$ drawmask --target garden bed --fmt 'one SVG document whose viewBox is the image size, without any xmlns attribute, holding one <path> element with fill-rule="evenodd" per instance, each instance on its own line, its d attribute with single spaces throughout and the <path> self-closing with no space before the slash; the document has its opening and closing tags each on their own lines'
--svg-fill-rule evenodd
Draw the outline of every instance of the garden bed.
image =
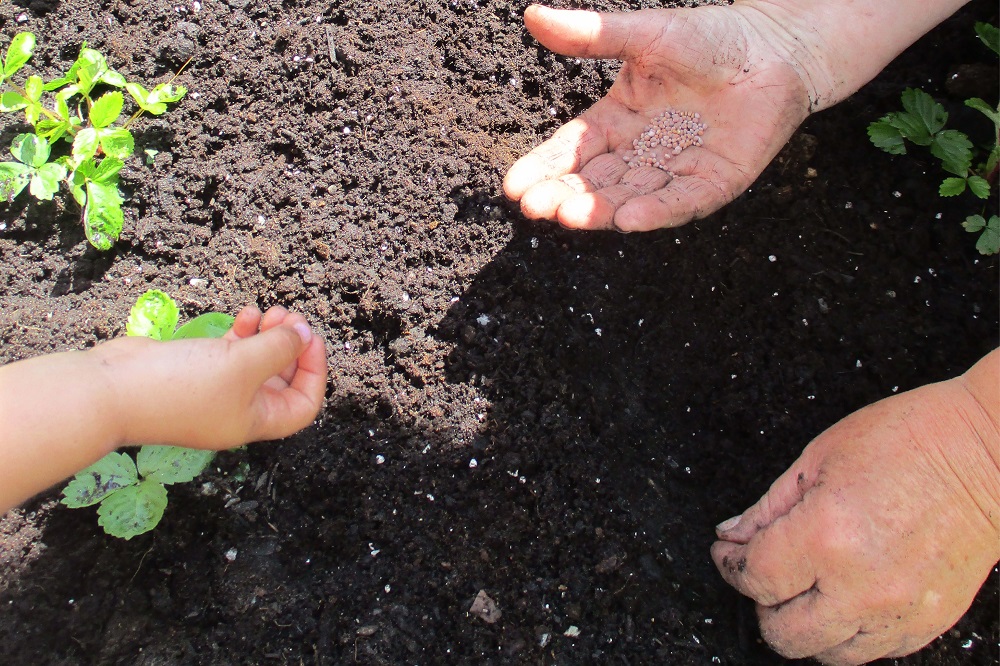
<svg viewBox="0 0 1000 666">
<path fill-rule="evenodd" d="M 177 487 L 158 529 L 125 542 L 104 536 L 92 511 L 64 509 L 53 491 L 8 514 L 0 524 L 0 640 L 10 664 L 112 664 L 781 663 L 759 640 L 752 605 L 724 584 L 709 558 L 714 524 L 754 503 L 811 438 L 841 417 L 880 398 L 960 373 L 999 342 L 997 259 L 981 257 L 959 223 L 976 202 L 938 198 L 939 168 L 929 159 L 889 156 L 869 145 L 865 126 L 897 105 L 903 87 L 920 85 L 961 113 L 961 98 L 944 87 L 958 65 L 995 62 L 971 33 L 974 19 L 996 21 L 996 3 L 975 1 L 911 49 L 852 99 L 810 119 L 748 193 L 716 215 L 677 230 L 646 234 L 576 233 L 525 221 L 500 192 L 507 166 L 608 90 L 618 66 L 554 56 L 535 43 L 520 23 L 525 5 L 499 0 L 263 1 L 33 0 L 0 5 L 3 44 L 23 29 L 40 37 L 31 66 L 50 78 L 73 61 L 83 41 L 107 54 L 112 66 L 140 81 L 165 82 L 191 57 L 180 79 L 190 94 L 163 118 L 144 117 L 134 128 L 138 150 L 158 150 L 151 166 L 133 158 L 122 172 L 126 217 L 123 238 L 105 254 L 88 246 L 72 202 L 13 203 L 0 210 L 0 362 L 94 344 L 122 333 L 131 303 L 149 287 L 174 295 L 187 315 L 279 304 L 302 312 L 327 339 L 331 371 L 326 407 L 315 425 L 286 441 L 225 453 L 197 482 Z M 996 664 L 998 576 L 995 570 L 965 619 L 907 664 Z M 502 613 L 492 624 L 468 612 L 482 590 Z M 4 116 L 0 146 L 25 130 L 22 116 Z M 637 6 L 604 0 L 589 7 L 623 9 Z"/>
</svg>

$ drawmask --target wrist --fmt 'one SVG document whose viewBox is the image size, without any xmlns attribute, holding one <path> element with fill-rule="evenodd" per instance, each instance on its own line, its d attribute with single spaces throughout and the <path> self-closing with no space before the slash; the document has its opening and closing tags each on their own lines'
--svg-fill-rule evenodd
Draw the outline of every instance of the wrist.
<svg viewBox="0 0 1000 666">
<path fill-rule="evenodd" d="M 877 0 L 736 0 L 733 8 L 744 12 L 772 48 L 798 72 L 808 92 L 810 113 L 827 108 L 848 97 L 873 78 L 901 52 L 967 2 L 969 0 L 898 0 L 894 3 Z"/>
<path fill-rule="evenodd" d="M 143 385 L 142 369 L 136 361 L 142 350 L 154 342 L 145 338 L 133 338 L 125 337 L 108 341 L 97 346 L 87 352 L 95 366 L 94 378 L 99 388 L 100 404 L 96 406 L 101 412 L 107 424 L 104 455 L 124 445 L 143 443 L 141 428 L 144 418 L 142 407 Z"/>
<path fill-rule="evenodd" d="M 956 380 L 971 399 L 971 405 L 963 416 L 975 431 L 978 442 L 982 447 L 981 472 L 975 476 L 982 479 L 983 492 L 986 497 L 984 511 L 1000 538 L 1000 349 L 996 349 L 984 357 L 965 373 Z"/>
</svg>

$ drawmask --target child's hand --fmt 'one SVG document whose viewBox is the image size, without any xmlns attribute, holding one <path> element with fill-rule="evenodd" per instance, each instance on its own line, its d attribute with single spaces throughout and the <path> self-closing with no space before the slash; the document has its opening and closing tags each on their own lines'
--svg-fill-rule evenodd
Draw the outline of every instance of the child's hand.
<svg viewBox="0 0 1000 666">
<path fill-rule="evenodd" d="M 94 355 L 114 399 L 114 412 L 120 420 L 119 439 L 111 444 L 166 444 L 221 450 L 254 441 L 285 438 L 313 422 L 323 402 L 327 371 L 324 341 L 312 332 L 303 317 L 279 307 L 271 308 L 264 316 L 253 306 L 240 311 L 231 330 L 221 339 L 196 339 L 159 342 L 143 338 L 123 338 L 104 343 L 87 353 Z"/>
</svg>

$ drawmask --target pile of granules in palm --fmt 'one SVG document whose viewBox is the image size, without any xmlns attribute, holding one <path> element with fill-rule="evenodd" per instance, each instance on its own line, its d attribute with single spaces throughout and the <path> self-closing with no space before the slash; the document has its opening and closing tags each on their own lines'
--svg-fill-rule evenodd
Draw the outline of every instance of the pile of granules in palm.
<svg viewBox="0 0 1000 666">
<path fill-rule="evenodd" d="M 707 130 L 707 125 L 700 122 L 700 114 L 697 113 L 667 109 L 652 119 L 637 139 L 633 140 L 633 149 L 622 156 L 630 168 L 649 166 L 667 171 L 666 162 L 689 146 L 703 146 L 703 133 Z"/>
</svg>

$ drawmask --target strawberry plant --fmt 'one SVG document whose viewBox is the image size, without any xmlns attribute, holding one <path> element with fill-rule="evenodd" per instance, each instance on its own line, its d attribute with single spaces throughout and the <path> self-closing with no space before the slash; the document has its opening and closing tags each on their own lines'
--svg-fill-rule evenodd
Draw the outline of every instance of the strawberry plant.
<svg viewBox="0 0 1000 666">
<path fill-rule="evenodd" d="M 134 458 L 126 453 L 113 452 L 77 474 L 64 489 L 62 503 L 72 509 L 98 504 L 98 524 L 109 534 L 126 540 L 151 530 L 158 524 L 167 506 L 167 485 L 191 481 L 205 469 L 214 457 L 215 452 L 170 446 L 147 445 L 140 447 Z M 232 326 L 233 317 L 217 312 L 204 314 L 177 328 L 180 313 L 174 301 L 164 292 L 152 289 L 141 296 L 131 310 L 126 329 L 128 335 L 149 337 L 161 341 L 203 337 L 220 337 Z"/>
<path fill-rule="evenodd" d="M 10 202 L 26 188 L 38 200 L 51 200 L 63 184 L 81 208 L 81 219 L 88 241 L 97 249 L 108 250 L 119 236 L 123 227 L 122 197 L 118 189 L 119 171 L 134 151 L 135 142 L 129 127 L 143 112 L 161 116 L 167 109 L 167 104 L 178 101 L 186 94 L 186 89 L 171 82 L 160 84 L 149 91 L 111 68 L 101 53 L 83 44 L 78 58 L 62 76 L 47 82 L 37 75 L 28 75 L 21 85 L 11 78 L 21 70 L 34 52 L 37 40 L 31 32 L 16 34 L 9 45 L 0 70 L 0 83 L 11 89 L 0 94 L 0 112 L 24 112 L 25 119 L 34 131 L 16 136 L 9 150 L 16 161 L 0 162 L 0 196 Z M 125 99 L 120 89 L 124 89 L 138 106 L 137 110 L 121 122 Z M 72 146 L 53 160 L 53 149 L 60 140 Z"/>
<path fill-rule="evenodd" d="M 998 165 L 1000 158 L 1000 107 L 995 107 L 980 98 L 966 99 L 965 105 L 982 113 L 992 124 L 992 144 L 978 151 L 965 132 L 945 128 L 949 116 L 943 106 L 922 90 L 913 88 L 904 90 L 901 99 L 903 111 L 892 112 L 868 126 L 868 134 L 874 145 L 891 154 L 907 154 L 907 142 L 929 148 L 932 155 L 940 160 L 943 170 L 951 175 L 943 179 L 938 194 L 947 197 L 957 196 L 968 190 L 984 202 L 988 200 L 997 183 Z M 981 214 L 968 216 L 963 225 L 968 232 L 981 232 L 976 247 L 983 254 L 997 254 L 1000 250 L 1000 219 L 995 214 L 987 221 Z M 992 25 L 977 22 L 976 31 L 981 41 L 996 53 L 1000 55 L 1000 32 Z"/>
</svg>

